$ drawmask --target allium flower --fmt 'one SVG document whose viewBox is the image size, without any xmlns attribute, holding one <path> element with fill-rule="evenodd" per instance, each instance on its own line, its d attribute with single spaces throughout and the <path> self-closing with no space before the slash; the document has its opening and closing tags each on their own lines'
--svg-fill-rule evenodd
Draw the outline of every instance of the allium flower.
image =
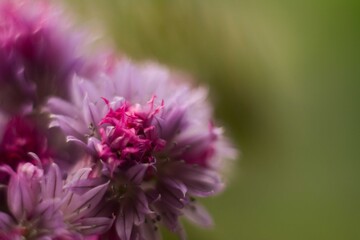
<svg viewBox="0 0 360 240">
<path fill-rule="evenodd" d="M 204 227 L 210 226 L 212 222 L 206 211 L 196 203 L 194 197 L 204 197 L 216 194 L 224 188 L 220 176 L 221 160 L 234 157 L 235 153 L 222 135 L 221 129 L 214 126 L 210 107 L 206 101 L 206 91 L 202 88 L 193 89 L 187 84 L 182 82 L 182 78 L 155 64 L 135 65 L 126 59 L 122 59 L 109 67 L 102 77 L 95 81 L 91 82 L 81 78 L 75 78 L 71 103 L 55 98 L 49 100 L 47 108 L 53 119 L 52 126 L 58 126 L 68 135 L 68 139 L 77 142 L 85 147 L 93 157 L 94 165 L 94 175 L 110 180 L 106 198 L 116 215 L 116 221 L 108 235 L 113 240 L 115 235 L 121 240 L 136 239 L 159 239 L 157 223 L 161 223 L 184 238 L 184 233 L 178 219 L 182 214 L 192 221 Z"/>
<path fill-rule="evenodd" d="M 0 164 L 5 164 L 9 166 L 15 171 L 20 163 L 30 162 L 34 163 L 41 162 L 45 166 L 49 164 L 51 155 L 47 142 L 46 136 L 36 125 L 28 115 L 28 117 L 22 116 L 14 116 L 6 123 L 0 124 L 0 128 L 4 131 L 0 136 Z M 0 172 L 0 182 L 4 182 L 6 174 Z"/>
<path fill-rule="evenodd" d="M 0 0 L 0 106 L 8 112 L 17 113 L 22 110 L 36 107 L 44 102 L 48 96 L 55 95 L 66 98 L 68 91 L 70 77 L 75 73 L 79 73 L 83 71 L 84 60 L 80 56 L 79 46 L 82 46 L 84 43 L 79 34 L 71 30 L 63 15 L 59 9 L 49 4 L 49 1 L 43 0 L 36 1 L 20 0 Z"/>
<path fill-rule="evenodd" d="M 59 168 L 53 163 L 45 174 L 43 170 L 29 163 L 19 165 L 17 173 L 7 166 L 1 167 L 1 170 L 6 172 L 11 175 L 9 183 L 7 187 L 7 201 L 8 213 L 0 212 L 0 239 L 8 240 L 25 239 L 33 240 L 44 239 L 83 239 L 82 235 L 100 234 L 108 229 L 112 223 L 112 218 L 107 218 L 95 217 L 90 213 L 95 211 L 107 188 L 107 184 L 100 185 L 90 190 L 85 189 L 81 195 L 70 190 L 77 187 L 76 182 L 82 179 L 87 178 L 89 170 L 84 168 L 80 170 L 67 182 L 72 188 L 64 186 Z"/>
</svg>

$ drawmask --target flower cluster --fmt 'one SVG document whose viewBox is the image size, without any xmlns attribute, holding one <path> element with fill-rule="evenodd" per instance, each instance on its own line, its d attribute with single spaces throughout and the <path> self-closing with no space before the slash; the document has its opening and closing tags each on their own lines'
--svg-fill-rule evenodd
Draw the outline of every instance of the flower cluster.
<svg viewBox="0 0 360 240">
<path fill-rule="evenodd" d="M 109 56 L 101 59 L 85 55 L 88 46 L 83 44 L 84 40 L 68 23 L 62 12 L 45 0 L 32 1 L 22 0 L 0 0 L 0 185 L 0 239 L 107 239 L 134 240 L 161 239 L 159 227 L 164 226 L 178 235 L 183 239 L 187 238 L 180 222 L 182 216 L 202 227 L 212 226 L 211 217 L 196 199 L 215 195 L 223 190 L 224 184 L 221 173 L 226 160 L 235 158 L 236 152 L 223 134 L 223 130 L 214 124 L 211 108 L 207 101 L 207 92 L 205 88 L 191 86 L 187 77 L 151 62 L 141 64 L 132 62 L 129 58 Z"/>
</svg>

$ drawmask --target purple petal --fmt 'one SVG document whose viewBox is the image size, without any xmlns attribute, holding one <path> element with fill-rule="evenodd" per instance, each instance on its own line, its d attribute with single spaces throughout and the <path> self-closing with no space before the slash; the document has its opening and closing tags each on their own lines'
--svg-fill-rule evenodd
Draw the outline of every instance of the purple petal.
<svg viewBox="0 0 360 240">
<path fill-rule="evenodd" d="M 133 213 L 134 223 L 135 225 L 139 225 L 143 223 L 145 219 L 145 214 L 150 214 L 154 212 L 152 211 L 151 211 L 149 207 L 147 198 L 145 194 L 142 189 L 138 188 L 134 191 L 134 198 L 126 204 L 125 203 L 122 207 L 123 209 L 127 209 L 127 211 L 132 211 Z"/>
<path fill-rule="evenodd" d="M 161 213 L 161 220 L 164 225 L 172 231 L 175 232 L 179 229 L 180 225 L 178 218 L 183 213 L 178 209 L 173 207 L 166 202 L 164 202 L 161 198 L 161 200 L 155 203 L 155 205 L 157 212 Z"/>
<path fill-rule="evenodd" d="M 187 238 L 186 232 L 185 231 L 182 225 L 183 224 L 179 224 L 178 228 L 175 232 L 178 236 L 180 240 L 186 240 Z"/>
<path fill-rule="evenodd" d="M 71 197 L 66 199 L 68 203 L 66 207 L 66 212 L 70 214 L 67 218 L 70 218 L 74 220 L 78 219 L 84 216 L 96 208 L 100 202 L 102 200 L 105 193 L 109 184 L 109 182 L 105 183 L 92 189 L 81 195 L 72 194 L 68 194 L 72 196 Z M 74 212 L 78 213 L 78 214 L 74 216 L 73 214 Z"/>
<path fill-rule="evenodd" d="M 223 189 L 223 183 L 221 182 L 219 174 L 215 171 L 211 170 L 198 166 L 189 165 L 182 163 L 174 164 L 175 168 L 173 174 L 185 184 L 187 188 L 190 195 L 202 197 L 210 196 L 215 194 L 219 192 Z"/>
<path fill-rule="evenodd" d="M 64 187 L 77 194 L 79 194 L 81 195 L 97 186 L 104 184 L 104 179 L 100 178 L 93 178 L 91 179 L 83 179 L 76 181 L 74 181 L 68 184 Z"/>
<path fill-rule="evenodd" d="M 176 107 L 167 112 L 165 117 L 167 121 L 163 121 L 161 125 L 161 133 L 160 137 L 168 141 L 172 139 L 179 131 L 185 124 L 184 118 L 185 116 L 185 110 L 179 107 Z"/>
<path fill-rule="evenodd" d="M 45 198 L 48 199 L 54 198 L 58 198 L 61 196 L 63 183 L 62 180 L 61 173 L 59 168 L 56 164 L 52 163 L 49 168 L 48 172 L 45 178 L 45 187 L 43 193 Z"/>
<path fill-rule="evenodd" d="M 179 181 L 173 179 L 165 178 L 167 179 L 162 179 L 162 183 L 160 188 L 161 196 L 161 200 L 172 206 L 176 208 L 183 208 L 184 206 L 184 200 L 187 189 L 185 185 Z"/>
<path fill-rule="evenodd" d="M 139 190 L 137 194 L 137 199 L 136 204 L 137 202 L 136 208 L 141 212 L 147 214 L 153 213 L 154 212 L 150 210 L 147 196 L 146 195 L 143 191 L 144 190 Z"/>
<path fill-rule="evenodd" d="M 64 114 L 70 116 L 74 116 L 78 115 L 78 112 L 74 106 L 74 105 L 68 102 L 56 97 L 53 97 L 48 99 L 45 109 L 45 111 L 47 111 L 58 114 Z"/>
<path fill-rule="evenodd" d="M 76 228 L 78 231 L 85 235 L 98 235 L 103 233 L 107 231 L 111 227 L 114 220 L 112 218 L 100 217 L 95 217 L 93 218 L 85 218 L 78 221 L 77 220 L 77 224 L 81 224 L 81 226 Z"/>
<path fill-rule="evenodd" d="M 89 124 L 92 123 L 96 128 L 96 124 L 102 119 L 99 116 L 98 112 L 97 107 L 94 103 L 90 102 L 88 95 L 85 95 L 84 100 L 84 105 L 82 109 L 85 123 Z"/>
<path fill-rule="evenodd" d="M 130 240 L 134 222 L 134 215 L 132 211 L 128 209 L 124 209 L 120 211 L 117 217 L 115 225 L 116 229 L 116 231 L 121 240 Z"/>
<path fill-rule="evenodd" d="M 198 204 L 192 203 L 191 204 L 191 205 L 186 206 L 183 211 L 186 218 L 195 224 L 205 228 L 208 228 L 213 226 L 213 222 L 211 217 L 210 215 L 204 207 Z"/>
<path fill-rule="evenodd" d="M 13 220 L 8 214 L 1 212 L 0 213 L 0 229 L 2 230 L 9 229 L 14 225 L 14 221 Z"/>
<path fill-rule="evenodd" d="M 49 199 L 42 201 L 36 208 L 34 212 L 34 218 L 37 218 L 41 221 L 37 223 L 40 227 L 48 229 L 59 229 L 59 230 L 65 227 L 65 225 L 63 219 L 62 214 L 60 211 L 61 206 L 61 202 L 60 199 Z"/>
<path fill-rule="evenodd" d="M 161 196 L 158 190 L 152 189 L 146 192 L 146 196 L 148 200 L 149 203 L 151 204 L 159 200 L 160 200 Z"/>
<path fill-rule="evenodd" d="M 9 209 L 12 213 L 18 220 L 21 219 L 22 213 L 21 194 L 19 181 L 19 177 L 15 174 L 11 176 L 8 186 L 7 193 L 7 200 L 9 207 Z"/>
<path fill-rule="evenodd" d="M 90 155 L 95 156 L 97 156 L 96 147 L 96 145 L 100 143 L 101 142 L 97 139 L 93 137 L 90 137 L 87 141 L 87 143 L 80 139 L 74 136 L 67 136 L 66 139 L 67 142 L 72 142 L 76 144 L 82 148 L 83 150 L 87 151 Z"/>
<path fill-rule="evenodd" d="M 162 240 L 160 231 L 157 226 L 154 225 L 151 219 L 147 218 L 145 222 L 139 226 L 139 229 L 141 237 L 142 237 L 141 240 Z"/>
<path fill-rule="evenodd" d="M 6 165 L 1 165 L 0 167 L 0 171 L 10 175 L 16 174 L 12 168 L 10 166 Z"/>
<path fill-rule="evenodd" d="M 66 137 L 66 142 L 73 142 L 78 145 L 84 149 L 87 149 L 88 145 L 85 142 L 74 136 L 70 136 L 72 135 Z"/>
<path fill-rule="evenodd" d="M 68 183 L 69 184 L 70 184 L 77 181 L 84 179 L 87 179 L 89 175 L 92 170 L 91 168 L 82 168 L 78 170 L 71 176 L 69 176 Z M 67 185 L 68 184 L 64 185 L 67 186 Z"/>
<path fill-rule="evenodd" d="M 73 116 L 69 116 L 52 114 L 49 116 L 54 120 L 49 124 L 49 128 L 56 127 L 60 127 L 62 130 L 68 134 L 72 134 L 76 133 L 80 136 L 88 132 L 88 128 L 82 122 L 77 119 L 74 119 Z"/>
<path fill-rule="evenodd" d="M 149 166 L 149 164 L 137 164 L 129 169 L 126 173 L 130 181 L 136 184 L 140 184 L 142 181 Z"/>
</svg>

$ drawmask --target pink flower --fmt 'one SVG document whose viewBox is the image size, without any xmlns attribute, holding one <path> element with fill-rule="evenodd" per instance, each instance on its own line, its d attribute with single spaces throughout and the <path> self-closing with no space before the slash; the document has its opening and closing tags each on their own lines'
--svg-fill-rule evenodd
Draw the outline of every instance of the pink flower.
<svg viewBox="0 0 360 240">
<path fill-rule="evenodd" d="M 14 170 L 16 170 L 20 163 L 24 163 L 29 162 L 35 164 L 40 163 L 44 166 L 48 165 L 51 161 L 51 153 L 48 147 L 46 136 L 31 119 L 30 117 L 26 117 L 14 116 L 3 126 L 1 126 L 4 132 L 0 137 L 0 163 L 8 165 Z M 6 178 L 6 174 L 0 173 L 0 182 L 4 182 Z"/>
<path fill-rule="evenodd" d="M 224 186 L 219 173 L 225 159 L 234 158 L 235 152 L 223 136 L 220 128 L 214 126 L 210 107 L 206 100 L 206 91 L 202 88 L 193 89 L 181 77 L 156 64 L 135 65 L 126 59 L 122 59 L 110 68 L 96 81 L 89 81 L 78 77 L 74 78 L 74 89 L 71 103 L 55 98 L 50 99 L 47 106 L 53 120 L 51 126 L 59 126 L 68 136 L 68 140 L 76 142 L 85 148 L 92 155 L 95 166 L 94 170 L 99 177 L 104 177 L 110 180 L 107 196 L 111 209 L 117 216 L 114 226 L 108 234 L 113 238 L 117 235 L 119 239 L 124 240 L 140 238 L 155 239 L 159 236 L 157 224 L 161 223 L 174 232 L 185 235 L 178 220 L 179 216 L 184 215 L 194 222 L 204 227 L 212 226 L 212 222 L 208 213 L 194 201 L 194 197 L 204 197 L 217 194 Z"/>
<path fill-rule="evenodd" d="M 48 96 L 55 95 L 62 97 L 68 97 L 70 77 L 75 73 L 83 72 L 85 63 L 81 53 L 80 48 L 84 43 L 80 35 L 69 28 L 69 24 L 65 21 L 66 17 L 62 15 L 60 9 L 49 4 L 49 1 L 43 0 L 36 1 L 20 0 L 2 0 L 0 3 L 0 106 L 8 112 L 14 113 L 18 113 L 22 110 L 37 107 L 45 101 Z"/>
<path fill-rule="evenodd" d="M 29 163 L 20 164 L 16 172 L 7 166 L 0 167 L 0 171 L 4 171 L 10 175 L 10 179 L 7 189 L 7 212 L 0 212 L 0 237 L 5 240 L 16 239 L 83 239 L 83 236 L 100 234 L 109 229 L 112 223 L 112 219 L 104 217 L 96 217 L 94 214 L 97 210 L 107 188 L 107 183 L 98 185 L 96 188 L 88 189 L 77 185 L 78 181 L 86 179 L 90 170 L 88 169 L 80 169 L 72 176 L 66 180 L 66 186 L 63 181 L 60 170 L 56 164 L 51 164 L 46 172 L 42 169 Z M 76 193 L 73 189 L 82 188 L 82 193 Z"/>
</svg>

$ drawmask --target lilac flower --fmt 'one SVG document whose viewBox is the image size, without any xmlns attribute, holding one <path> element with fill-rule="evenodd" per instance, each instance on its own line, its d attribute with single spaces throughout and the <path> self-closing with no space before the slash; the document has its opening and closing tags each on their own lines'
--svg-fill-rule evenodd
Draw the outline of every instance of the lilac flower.
<svg viewBox="0 0 360 240">
<path fill-rule="evenodd" d="M 57 98 L 52 98 L 48 101 L 47 108 L 53 120 L 50 126 L 59 126 L 68 136 L 68 140 L 76 142 L 85 147 L 93 157 L 95 174 L 110 180 L 106 199 L 117 217 L 113 227 L 108 234 L 113 240 L 115 234 L 120 240 L 139 239 L 159 239 L 157 223 L 161 223 L 184 238 L 184 233 L 178 220 L 180 215 L 185 215 L 190 220 L 204 227 L 212 226 L 212 222 L 208 213 L 194 201 L 194 197 L 206 197 L 219 193 L 223 188 L 220 173 L 223 159 L 234 158 L 235 152 L 223 136 L 221 129 L 214 126 L 210 107 L 206 101 L 206 91 L 202 88 L 192 89 L 181 77 L 156 64 L 136 65 L 124 58 L 110 67 L 97 81 L 90 81 L 75 76 L 71 103 Z"/>
<path fill-rule="evenodd" d="M 49 1 L 43 0 L 36 1 L 18 0 L 0 0 L 0 106 L 8 112 L 17 113 L 27 109 L 35 108 L 44 102 L 49 95 L 56 95 L 62 97 L 68 96 L 69 80 L 74 73 L 85 73 L 84 60 L 81 56 L 79 46 L 83 46 L 84 42 L 80 35 L 71 30 L 63 15 L 59 9 L 49 4 Z"/>
<path fill-rule="evenodd" d="M 99 201 L 103 196 L 107 187 L 107 184 L 100 185 L 93 189 L 84 191 L 82 194 L 76 194 L 64 185 L 61 176 L 60 169 L 53 163 L 45 174 L 42 169 L 35 166 L 30 163 L 20 164 L 16 173 L 6 165 L 0 168 L 11 175 L 9 183 L 7 187 L 7 202 L 8 212 L 0 212 L 0 238 L 6 240 L 17 239 L 83 239 L 82 235 L 100 234 L 108 229 L 112 223 L 112 218 L 102 218 L 96 217 L 91 214 L 99 205 Z M 87 178 L 88 169 L 80 169 L 72 178 L 68 180 L 68 184 L 75 188 L 77 181 Z"/>
</svg>

